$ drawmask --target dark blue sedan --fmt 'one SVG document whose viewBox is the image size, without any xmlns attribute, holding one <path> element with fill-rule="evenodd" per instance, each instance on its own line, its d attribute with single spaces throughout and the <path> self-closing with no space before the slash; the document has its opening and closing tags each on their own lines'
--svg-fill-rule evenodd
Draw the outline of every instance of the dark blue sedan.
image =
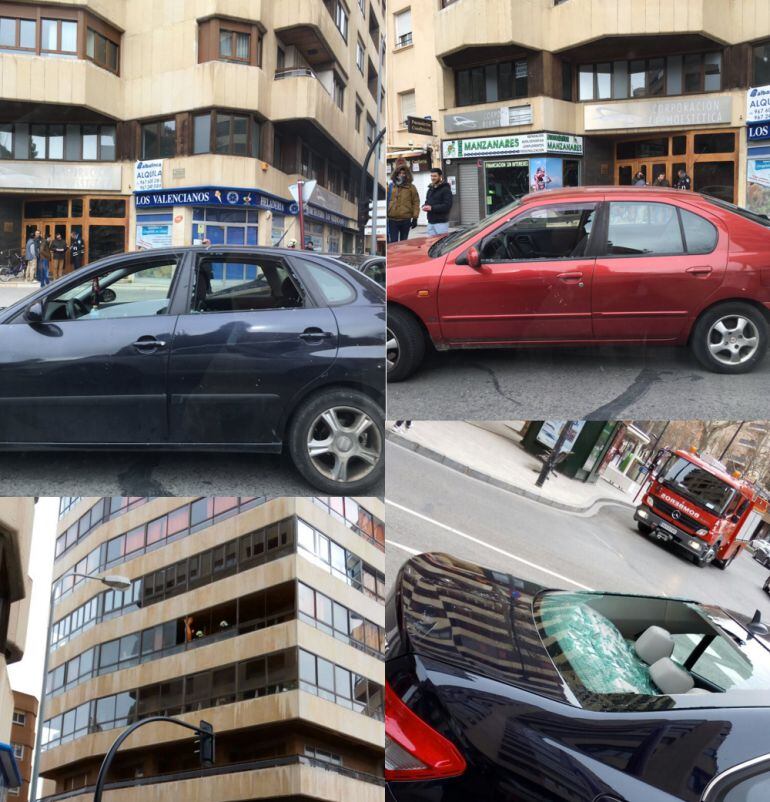
<svg viewBox="0 0 770 802">
<path fill-rule="evenodd" d="M 401 569 L 386 607 L 386 799 L 390 802 L 763 802 L 770 799 L 770 637 L 758 611 L 750 617 L 713 605 L 662 597 L 552 590 L 445 554 L 423 554 L 410 559 Z"/>
<path fill-rule="evenodd" d="M 335 259 L 287 249 L 211 246 L 144 251 L 107 258 L 67 276 L 0 313 L 0 449 L 160 449 L 279 452 L 286 446 L 301 475 L 322 492 L 341 495 L 359 493 L 381 480 L 383 471 L 385 301 L 383 289 L 360 272 Z"/>
</svg>

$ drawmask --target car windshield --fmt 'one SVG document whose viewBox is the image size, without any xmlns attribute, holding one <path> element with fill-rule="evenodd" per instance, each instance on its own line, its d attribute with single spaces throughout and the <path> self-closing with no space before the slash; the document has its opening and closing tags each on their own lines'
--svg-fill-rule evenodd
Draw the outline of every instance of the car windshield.
<svg viewBox="0 0 770 802">
<path fill-rule="evenodd" d="M 701 693 L 720 693 L 735 689 L 770 690 L 770 651 L 765 643 L 749 637 L 739 624 L 715 608 L 708 608 L 707 612 L 697 604 L 674 599 L 626 596 L 585 592 L 558 592 L 543 592 L 536 604 L 536 616 L 543 641 L 557 669 L 581 703 L 596 694 L 629 694 L 645 696 L 670 696 L 673 692 L 657 686 L 650 668 L 660 658 L 657 654 L 647 662 L 645 648 L 636 648 L 637 641 L 651 627 L 662 628 L 674 643 L 671 658 L 690 687 Z M 609 702 L 603 708 L 613 709 Z"/>
<path fill-rule="evenodd" d="M 665 464 L 658 475 L 658 480 L 666 486 L 699 505 L 717 514 L 721 514 L 726 508 L 735 493 L 734 489 L 718 477 L 696 465 L 688 460 L 673 454 Z"/>
<path fill-rule="evenodd" d="M 713 204 L 761 225 L 765 227 L 770 227 L 770 219 L 767 215 L 754 212 L 719 198 L 707 195 L 703 195 L 704 198 Z"/>
<path fill-rule="evenodd" d="M 504 218 L 519 206 L 521 205 L 521 200 L 516 200 L 502 208 L 492 215 L 484 218 L 474 225 L 469 227 L 462 228 L 447 235 L 433 245 L 428 252 L 430 257 L 436 257 L 444 255 L 450 250 L 466 242 L 479 234 L 490 225 Z"/>
</svg>

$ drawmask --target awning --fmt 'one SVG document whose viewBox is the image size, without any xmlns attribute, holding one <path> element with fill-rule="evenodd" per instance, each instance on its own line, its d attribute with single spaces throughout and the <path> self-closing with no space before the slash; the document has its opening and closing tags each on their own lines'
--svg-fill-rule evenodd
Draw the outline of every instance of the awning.
<svg viewBox="0 0 770 802">
<path fill-rule="evenodd" d="M 22 780 L 12 747 L 8 744 L 0 743 L 0 790 L 6 789 L 17 788 L 21 786 Z"/>
</svg>

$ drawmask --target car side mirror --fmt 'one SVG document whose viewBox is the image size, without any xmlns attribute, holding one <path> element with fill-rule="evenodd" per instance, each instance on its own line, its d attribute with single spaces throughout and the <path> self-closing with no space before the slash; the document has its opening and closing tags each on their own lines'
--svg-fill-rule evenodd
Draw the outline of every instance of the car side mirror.
<svg viewBox="0 0 770 802">
<path fill-rule="evenodd" d="M 476 247 L 471 247 L 467 253 L 467 261 L 468 265 L 474 269 L 480 269 L 482 264 L 480 254 Z"/>
<path fill-rule="evenodd" d="M 24 319 L 29 323 L 41 323 L 44 319 L 44 311 L 42 302 L 36 301 L 28 306 L 24 314 Z"/>
</svg>

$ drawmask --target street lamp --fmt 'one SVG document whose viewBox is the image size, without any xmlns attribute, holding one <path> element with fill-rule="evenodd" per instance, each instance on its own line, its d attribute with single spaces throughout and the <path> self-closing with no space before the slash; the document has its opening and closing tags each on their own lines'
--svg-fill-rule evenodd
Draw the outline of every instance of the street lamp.
<svg viewBox="0 0 770 802">
<path fill-rule="evenodd" d="M 57 583 L 53 582 L 51 589 L 46 645 L 44 661 L 42 685 L 38 710 L 37 725 L 32 773 L 29 786 L 30 792 L 29 801 L 33 802 L 38 799 L 37 788 L 39 776 L 39 766 L 42 736 L 42 727 L 45 719 L 46 689 L 50 652 L 54 602 L 54 593 Z M 123 591 L 132 588 L 132 581 L 127 577 L 120 575 L 110 575 L 106 576 L 90 575 L 75 572 L 70 576 L 97 581 L 111 589 Z"/>
</svg>

